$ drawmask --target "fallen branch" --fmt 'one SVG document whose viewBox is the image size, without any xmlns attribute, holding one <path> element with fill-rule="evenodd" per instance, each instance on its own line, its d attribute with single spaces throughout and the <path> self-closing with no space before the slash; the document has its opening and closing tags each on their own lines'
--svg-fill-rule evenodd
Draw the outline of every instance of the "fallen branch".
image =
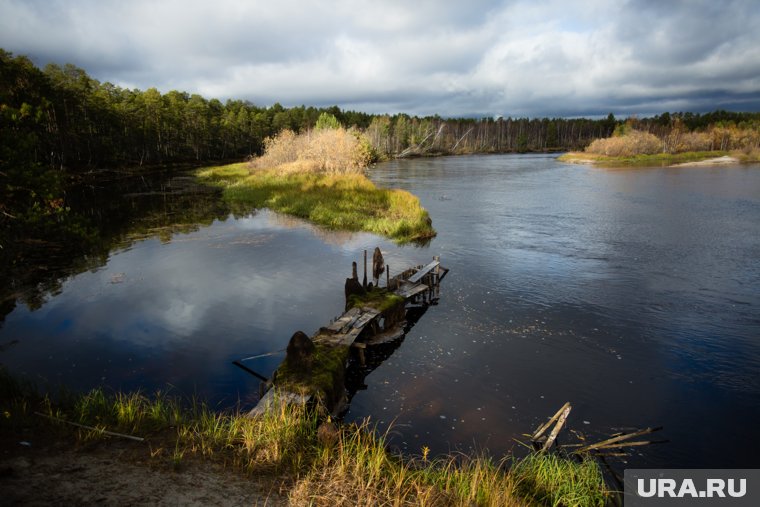
<svg viewBox="0 0 760 507">
<path fill-rule="evenodd" d="M 92 431 L 99 432 L 111 436 L 129 439 L 134 441 L 143 442 L 145 439 L 141 437 L 138 437 L 110 431 L 69 421 L 62 419 L 38 412 L 33 412 L 37 415 L 49 419 Z"/>
</svg>

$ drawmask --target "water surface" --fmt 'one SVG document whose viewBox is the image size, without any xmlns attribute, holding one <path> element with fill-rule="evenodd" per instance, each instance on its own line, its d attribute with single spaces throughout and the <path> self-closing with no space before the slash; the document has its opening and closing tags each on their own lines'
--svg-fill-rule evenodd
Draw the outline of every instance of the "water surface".
<svg viewBox="0 0 760 507">
<path fill-rule="evenodd" d="M 430 213 L 439 235 L 426 247 L 398 246 L 370 234 L 329 232 L 267 211 L 233 214 L 214 196 L 183 198 L 176 184 L 141 182 L 145 190 L 91 195 L 98 205 L 100 227 L 106 231 L 112 215 L 120 218 L 109 253 L 69 271 L 33 310 L 20 303 L 5 318 L 0 329 L 0 363 L 45 385 L 63 383 L 81 391 L 101 384 L 114 389 L 168 389 L 181 394 L 199 393 L 223 407 L 256 402 L 257 380 L 231 365 L 231 360 L 282 349 L 295 329 L 311 333 L 343 310 L 343 282 L 363 251 L 380 246 L 392 270 L 428 261 L 437 254 L 451 271 L 443 283 L 442 299 L 418 320 L 399 347 L 379 352 L 383 360 L 364 373 L 346 418 L 371 417 L 383 430 L 392 423 L 391 444 L 408 452 L 487 449 L 498 457 L 568 400 L 573 404 L 571 427 L 594 438 L 625 428 L 663 425 L 668 444 L 645 448 L 629 462 L 652 467 L 753 467 L 760 446 L 753 434 L 760 408 L 760 166 L 612 170 L 562 164 L 547 155 L 506 155 L 407 160 L 381 164 L 371 172 L 378 185 L 404 188 L 418 195 Z M 245 363 L 269 375 L 282 357 L 275 355 Z M 184 226 L 170 226 L 180 214 Z"/>
</svg>

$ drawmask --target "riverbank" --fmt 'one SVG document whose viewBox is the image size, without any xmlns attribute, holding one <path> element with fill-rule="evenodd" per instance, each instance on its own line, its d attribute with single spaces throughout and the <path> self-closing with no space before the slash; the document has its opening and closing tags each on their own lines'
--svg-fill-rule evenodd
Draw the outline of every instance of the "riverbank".
<svg viewBox="0 0 760 507">
<path fill-rule="evenodd" d="M 223 198 L 235 209 L 245 212 L 251 208 L 268 208 L 274 211 L 300 217 L 329 229 L 372 232 L 389 238 L 399 243 L 422 241 L 436 236 L 430 217 L 414 195 L 402 190 L 390 190 L 377 188 L 364 174 L 333 174 L 314 172 L 282 172 L 271 169 L 259 169 L 251 171 L 247 162 L 201 169 L 196 173 L 200 181 L 223 188 Z"/>
<path fill-rule="evenodd" d="M 577 164 L 586 164 L 604 167 L 674 167 L 728 165 L 757 161 L 757 156 L 748 155 L 744 157 L 736 153 L 709 151 L 705 152 L 661 153 L 650 155 L 643 155 L 615 157 L 583 152 L 570 152 L 560 156 L 558 160 L 562 162 Z"/>
<path fill-rule="evenodd" d="M 171 503 L 299 505 L 604 505 L 607 494 L 599 467 L 590 458 L 578 462 L 548 454 L 532 454 L 521 460 L 510 458 L 498 460 L 482 456 L 444 456 L 433 459 L 423 447 L 421 456 L 405 457 L 389 453 L 383 435 L 377 435 L 368 422 L 358 425 L 338 425 L 302 407 L 282 406 L 258 418 L 248 418 L 240 413 L 217 413 L 196 400 L 178 400 L 159 393 L 151 399 L 136 392 L 107 395 L 100 389 L 81 396 L 68 396 L 54 403 L 3 374 L 0 450 L 0 481 L 9 498 L 20 503 L 43 504 L 64 502 L 74 504 Z"/>
</svg>

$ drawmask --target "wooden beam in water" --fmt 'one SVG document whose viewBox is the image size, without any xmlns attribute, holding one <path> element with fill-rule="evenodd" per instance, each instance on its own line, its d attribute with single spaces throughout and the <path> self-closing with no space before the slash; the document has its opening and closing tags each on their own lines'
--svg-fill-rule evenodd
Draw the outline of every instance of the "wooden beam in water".
<svg viewBox="0 0 760 507">
<path fill-rule="evenodd" d="M 647 428 L 634 432 L 617 436 L 600 442 L 583 447 L 573 452 L 578 453 L 583 453 L 594 449 L 613 448 L 613 444 L 614 444 L 628 440 L 632 438 L 659 431 L 663 427 L 657 427 L 655 428 Z M 643 444 L 635 444 L 638 445 L 645 445 Z"/>
<path fill-rule="evenodd" d="M 424 276 L 441 264 L 438 260 L 435 260 L 423 267 L 407 280 L 412 283 L 416 283 L 420 282 L 423 276 Z"/>
<path fill-rule="evenodd" d="M 565 423 L 568 417 L 571 410 L 571 405 L 567 402 L 556 424 L 543 447 L 541 452 L 544 452 L 548 450 L 554 442 Z"/>
<path fill-rule="evenodd" d="M 428 290 L 428 286 L 423 284 L 419 284 L 415 285 L 408 282 L 405 282 L 395 293 L 405 299 L 409 299 L 418 294 Z"/>
<path fill-rule="evenodd" d="M 531 440 L 534 441 L 538 440 L 543 434 L 547 430 L 551 427 L 568 407 L 570 407 L 570 402 L 566 402 L 547 422 L 539 426 L 535 431 L 531 437 Z"/>
</svg>

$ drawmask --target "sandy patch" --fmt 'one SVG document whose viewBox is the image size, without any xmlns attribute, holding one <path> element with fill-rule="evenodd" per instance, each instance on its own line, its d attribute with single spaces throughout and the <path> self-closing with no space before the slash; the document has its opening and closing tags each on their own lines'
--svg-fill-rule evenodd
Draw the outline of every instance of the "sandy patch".
<svg viewBox="0 0 760 507">
<path fill-rule="evenodd" d="M 705 166 L 709 166 L 730 165 L 737 164 L 740 162 L 737 158 L 729 156 L 722 156 L 720 157 L 712 158 L 700 161 L 682 163 L 673 165 L 670 167 L 684 167 Z"/>
<path fill-rule="evenodd" d="M 287 500 L 275 491 L 266 491 L 267 486 L 255 478 L 246 478 L 237 470 L 225 467 L 221 464 L 202 460 L 187 460 L 176 470 L 165 460 L 151 459 L 144 448 L 136 449 L 135 445 L 109 441 L 78 449 L 60 444 L 44 449 L 34 447 L 3 452 L 0 458 L 0 485 L 3 505 L 75 505 L 79 506 L 98 505 L 171 505 L 193 506 L 262 505 L 273 506 L 286 505 Z"/>
</svg>

